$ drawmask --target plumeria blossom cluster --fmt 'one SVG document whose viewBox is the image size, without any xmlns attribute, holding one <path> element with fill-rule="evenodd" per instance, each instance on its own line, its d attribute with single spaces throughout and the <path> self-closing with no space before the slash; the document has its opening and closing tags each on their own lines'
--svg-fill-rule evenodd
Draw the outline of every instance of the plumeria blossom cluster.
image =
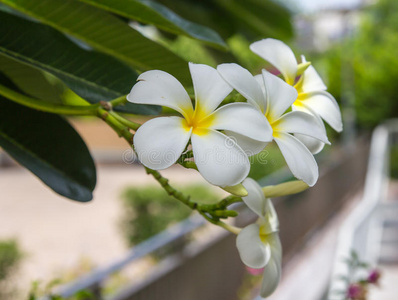
<svg viewBox="0 0 398 300">
<path fill-rule="evenodd" d="M 165 106 L 175 111 L 178 115 L 158 117 L 145 122 L 136 132 L 133 144 L 140 162 L 146 167 L 152 170 L 160 170 L 168 168 L 183 158 L 193 159 L 193 165 L 208 182 L 241 197 L 243 202 L 258 216 L 258 221 L 238 231 L 237 246 L 242 260 L 249 268 L 264 269 L 264 278 L 260 295 L 265 297 L 271 294 L 277 286 L 280 279 L 281 269 L 282 249 L 278 234 L 279 225 L 277 216 L 270 199 L 266 198 L 262 189 L 253 179 L 247 178 L 250 170 L 249 157 L 259 153 L 272 141 L 276 143 L 293 175 L 307 186 L 314 186 L 318 178 L 318 166 L 313 155 L 321 151 L 325 144 L 329 144 L 323 120 L 338 132 L 342 130 L 341 113 L 335 100 L 326 90 L 326 86 L 311 64 L 302 57 L 299 64 L 291 49 L 280 40 L 266 39 L 253 43 L 250 47 L 253 52 L 266 60 L 279 70 L 281 77 L 262 69 L 261 74 L 254 75 L 240 65 L 233 63 L 220 64 L 215 68 L 201 64 L 188 63 L 193 84 L 194 94 L 193 100 L 178 80 L 170 74 L 159 70 L 148 71 L 141 74 L 127 97 L 128 101 L 138 104 L 148 104 Z M 223 105 L 223 101 L 234 89 L 247 101 L 230 103 Z"/>
</svg>

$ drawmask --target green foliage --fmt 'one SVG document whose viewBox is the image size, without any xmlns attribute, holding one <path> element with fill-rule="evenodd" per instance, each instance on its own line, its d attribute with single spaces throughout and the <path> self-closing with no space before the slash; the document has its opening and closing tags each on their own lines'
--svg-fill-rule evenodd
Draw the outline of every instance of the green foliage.
<svg viewBox="0 0 398 300">
<path fill-rule="evenodd" d="M 221 49 L 226 49 L 226 45 L 219 35 L 214 31 L 204 26 L 190 22 L 182 18 L 166 7 L 154 1 L 146 0 L 79 0 L 104 9 L 128 18 L 144 23 L 154 25 L 158 28 L 172 33 L 184 35 Z"/>
<path fill-rule="evenodd" d="M 84 50 L 60 33 L 52 28 L 9 14 L 0 11 L 0 17 L 4 23 L 0 28 L 0 52 L 6 57 L 0 56 L 0 61 L 3 65 L 0 69 L 25 91 L 34 96 L 47 101 L 56 102 L 62 102 L 60 98 L 63 91 L 56 90 L 39 71 L 25 64 L 44 70 L 59 78 L 74 91 L 83 98 L 92 103 L 109 100 L 125 95 L 129 92 L 138 75 L 130 68 L 112 57 L 93 51 Z M 123 111 L 139 114 L 158 114 L 161 109 L 151 106 L 129 104 L 123 107 Z M 19 73 L 16 68 L 24 68 Z M 11 59 L 18 59 L 18 62 Z M 58 53 L 63 53 L 62 57 Z"/>
<path fill-rule="evenodd" d="M 60 116 L 41 112 L 28 108 L 7 100 L 0 96 L 0 146 L 16 160 L 32 172 L 56 192 L 69 198 L 79 201 L 88 201 L 92 199 L 92 192 L 96 184 L 96 170 L 90 154 L 85 144 L 79 135 L 67 121 Z"/>
<path fill-rule="evenodd" d="M 122 222 L 122 229 L 127 241 L 129 245 L 135 245 L 145 240 L 167 228 L 171 224 L 182 220 L 188 217 L 192 210 L 169 196 L 164 190 L 156 186 L 138 187 L 127 189 L 122 196 L 124 203 L 125 210 Z M 202 203 L 210 203 L 219 199 L 214 194 L 205 187 L 200 185 L 193 185 L 181 189 L 182 192 L 191 195 L 193 200 Z"/>
<path fill-rule="evenodd" d="M 0 118 L 0 146 L 57 193 L 74 200 L 86 201 L 92 198 L 91 193 L 95 185 L 95 168 L 86 147 L 75 131 L 62 118 L 41 113 L 5 102 L 13 101 L 29 107 L 57 114 L 75 114 L 101 117 L 121 136 L 130 141 L 128 123 L 117 111 L 142 115 L 160 113 L 160 108 L 156 107 L 126 103 L 125 97 L 137 79 L 137 74 L 147 70 L 159 69 L 170 73 L 182 82 L 188 90 L 192 90 L 192 82 L 189 74 L 188 61 L 204 63 L 214 66 L 219 62 L 236 62 L 243 42 L 247 43 L 255 39 L 268 37 L 289 38 L 293 33 L 288 10 L 272 0 L 249 0 L 244 4 L 239 0 L 207 0 L 203 1 L 187 0 L 83 0 L 42 0 L 38 3 L 30 0 L 0 0 Z M 134 26 L 141 23 L 153 26 L 155 34 L 144 35 Z M 234 36 L 242 36 L 241 41 L 235 40 L 233 52 L 224 40 Z M 244 60 L 253 65 L 246 53 Z M 104 102 L 117 99 L 112 102 L 112 107 Z M 110 114 L 105 110 L 113 110 Z"/>
<path fill-rule="evenodd" d="M 63 94 L 65 89 L 62 84 L 56 83 L 52 84 L 46 74 L 38 69 L 35 68 L 3 55 L 0 55 L 0 71 L 12 81 L 17 87 L 19 89 L 25 93 L 36 98 L 42 99 L 49 102 L 59 103 L 63 103 Z M 0 11 L 0 17 L 2 14 Z"/>
<path fill-rule="evenodd" d="M 286 165 L 285 161 L 278 147 L 274 143 L 270 143 L 264 150 L 258 154 L 250 157 L 251 165 L 251 169 L 248 177 L 258 180 L 280 169 Z"/>
<path fill-rule="evenodd" d="M 398 37 L 396 33 L 398 29 L 398 5 L 397 1 L 381 0 L 369 7 L 363 14 L 362 22 L 355 36 L 344 41 L 344 43 L 331 50 L 323 60 L 328 62 L 329 84 L 329 91 L 338 98 L 342 97 L 341 89 L 355 96 L 355 106 L 358 124 L 363 128 L 371 128 L 388 118 L 398 117 L 398 103 L 395 98 L 398 92 L 398 87 L 396 83 L 398 79 L 398 57 L 395 52 L 398 47 Z"/>
<path fill-rule="evenodd" d="M 23 255 L 16 241 L 14 240 L 6 240 L 4 241 L 0 241 L 0 300 L 4 300 L 11 299 L 14 292 L 12 284 L 13 277 L 23 257 Z"/>
<path fill-rule="evenodd" d="M 15 269 L 23 256 L 21 251 L 16 241 L 14 240 L 9 240 L 5 241 L 0 241 L 0 282 L 4 280 L 11 275 L 11 273 L 15 271 Z"/>
<path fill-rule="evenodd" d="M 38 300 L 45 296 L 49 300 L 95 300 L 97 299 L 92 292 L 84 290 L 76 292 L 73 296 L 67 298 L 67 299 L 56 294 L 51 293 L 51 289 L 52 289 L 61 283 L 58 279 L 51 281 L 43 287 L 42 283 L 37 281 L 32 283 L 31 289 L 29 293 L 28 300 Z"/>
<path fill-rule="evenodd" d="M 66 33 L 98 50 L 116 58 L 141 71 L 156 69 L 160 69 L 173 74 L 183 82 L 187 82 L 189 75 L 185 61 L 163 47 L 152 41 L 146 38 L 140 33 L 134 30 L 124 22 L 118 18 L 102 10 L 75 0 L 41 0 L 40 6 L 29 0 L 0 0 L 4 3 L 17 10 L 37 19 L 61 32 Z M 73 14 L 73 18 L 69 17 Z"/>
<path fill-rule="evenodd" d="M 222 38 L 227 39 L 237 33 L 241 33 L 251 40 L 268 37 L 287 39 L 293 37 L 293 28 L 290 19 L 290 12 L 284 7 L 274 1 L 268 0 L 248 0 L 244 1 L 238 0 L 206 0 L 202 1 L 190 0 L 157 0 L 170 8 L 175 12 L 184 17 L 197 23 L 205 25 L 215 30 L 220 34 Z"/>
</svg>

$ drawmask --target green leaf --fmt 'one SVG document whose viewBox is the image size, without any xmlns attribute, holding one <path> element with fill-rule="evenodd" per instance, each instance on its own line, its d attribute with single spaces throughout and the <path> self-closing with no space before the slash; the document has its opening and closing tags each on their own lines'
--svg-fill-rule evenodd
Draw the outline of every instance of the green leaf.
<svg viewBox="0 0 398 300">
<path fill-rule="evenodd" d="M 96 103 L 102 100 L 107 101 L 127 94 L 135 82 L 137 75 L 132 69 L 112 57 L 93 51 L 84 50 L 76 45 L 62 34 L 50 27 L 9 14 L 0 11 L 0 17 L 2 24 L 0 28 L 0 53 L 8 57 L 9 66 L 0 67 L 0 69 L 8 69 L 4 73 L 8 75 L 16 73 L 12 68 L 19 63 L 10 61 L 10 58 L 48 72 L 59 78 L 69 87 L 80 96 L 91 103 Z M 126 112 L 140 114 L 156 114 L 160 113 L 160 107 L 129 104 L 119 110 Z M 40 78 L 33 78 L 33 70 L 29 70 L 28 66 L 21 65 L 21 76 L 25 75 L 24 84 L 34 85 Z M 28 91 L 14 81 L 19 88 L 31 95 L 32 90 Z M 37 89 L 44 89 L 41 84 Z M 14 80 L 16 76 L 9 76 Z M 41 96 L 36 93 L 35 97 Z"/>
<path fill-rule="evenodd" d="M 251 41 L 262 38 L 271 37 L 282 39 L 293 37 L 293 31 L 290 19 L 290 13 L 284 6 L 279 3 L 282 1 L 260 0 L 207 0 L 203 1 L 191 0 L 157 0 L 185 18 L 216 30 L 225 40 L 238 33 L 243 35 Z"/>
<path fill-rule="evenodd" d="M 0 96 L 0 146 L 17 161 L 33 173 L 48 186 L 58 194 L 77 201 L 85 202 L 92 199 L 92 192 L 96 184 L 96 169 L 91 156 L 84 142 L 79 135 L 65 119 L 57 115 L 40 112 L 17 104 Z"/>
<path fill-rule="evenodd" d="M 266 37 L 287 38 L 292 36 L 292 28 L 289 17 L 289 13 L 280 6 L 271 1 L 257 0 L 247 0 L 243 2 L 239 0 L 215 0 L 215 2 L 228 12 L 238 25 L 243 28 L 250 31 L 256 35 L 256 37 Z"/>
<path fill-rule="evenodd" d="M 55 103 L 62 103 L 64 90 L 62 86 L 50 83 L 43 72 L 35 68 L 17 61 L 6 56 L 0 54 L 0 71 L 8 77 L 20 90 L 33 97 Z"/>
<path fill-rule="evenodd" d="M 164 47 L 145 37 L 118 18 L 104 11 L 76 0 L 42 0 L 39 2 L 28 0 L 0 0 L 0 1 L 25 14 L 35 18 L 44 23 L 62 32 L 70 35 L 98 50 L 125 62 L 136 69 L 143 71 L 154 69 L 162 70 L 167 72 L 178 78 L 184 84 L 191 85 L 188 69 L 188 64 L 182 59 Z"/>
<path fill-rule="evenodd" d="M 186 20 L 181 17 L 166 7 L 154 1 L 146 0 L 79 0 L 103 9 L 140 22 L 153 25 L 161 29 L 175 34 L 187 36 L 198 40 L 214 47 L 222 49 L 227 49 L 227 46 L 220 36 L 216 32 L 209 28 Z"/>
</svg>

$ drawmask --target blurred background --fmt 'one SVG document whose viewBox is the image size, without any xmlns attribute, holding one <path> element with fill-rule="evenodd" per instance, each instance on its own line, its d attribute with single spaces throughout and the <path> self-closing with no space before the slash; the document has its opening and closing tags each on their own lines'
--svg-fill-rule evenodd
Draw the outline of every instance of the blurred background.
<svg viewBox="0 0 398 300">
<path fill-rule="evenodd" d="M 249 274 L 239 261 L 233 238 L 217 228 L 203 224 L 192 216 L 190 210 L 168 197 L 138 163 L 131 148 L 100 120 L 86 117 L 68 118 L 88 146 L 96 164 L 98 181 L 93 201 L 86 203 L 71 201 L 55 193 L 0 149 L 0 299 L 32 299 L 54 291 L 60 291 L 70 282 L 73 292 L 89 273 L 93 282 L 82 286 L 92 288 L 98 299 L 194 299 L 255 299 L 261 282 L 260 278 Z M 299 299 L 321 299 L 325 297 L 332 270 L 338 229 L 362 198 L 369 152 L 370 134 L 374 128 L 388 119 L 398 117 L 398 51 L 398 2 L 393 0 L 312 0 L 247 1 L 207 0 L 157 0 L 161 4 L 186 20 L 206 26 L 220 35 L 209 42 L 188 35 L 161 29 L 130 15 L 110 10 L 106 13 L 117 17 L 134 30 L 186 61 L 216 65 L 223 62 L 238 62 L 255 74 L 271 66 L 250 51 L 249 46 L 252 42 L 269 37 L 281 39 L 291 46 L 297 57 L 303 53 L 320 74 L 331 93 L 339 103 L 343 114 L 344 130 L 340 135 L 327 127 L 332 146 L 328 146 L 317 156 L 321 177 L 316 187 L 297 196 L 275 199 L 281 223 L 281 236 L 284 249 L 284 276 L 281 286 L 273 299 L 294 299 L 285 291 L 310 290 Z M 200 201 L 213 203 L 225 195 L 221 189 L 209 187 L 197 172 L 174 166 L 161 173 L 173 184 Z M 251 176 L 263 184 L 272 184 L 291 177 L 277 148 L 272 144 L 252 160 Z M 52 89 L 47 91 L 47 97 L 57 96 L 62 103 L 77 105 L 84 103 L 83 96 L 49 71 L 42 71 Z M 0 77 L 5 76 L 21 89 L 21 64 L 0 52 Z M 28 13 L 24 18 L 19 1 L 1 1 L 0 12 L 32 22 L 32 17 L 65 33 L 52 23 Z M 152 245 L 174 234 L 173 242 L 158 248 L 146 245 L 141 249 L 145 255 L 138 255 L 131 248 L 166 230 L 167 234 L 151 240 Z M 398 176 L 398 147 L 391 145 L 391 158 L 387 165 L 392 178 Z M 91 5 L 98 10 L 106 8 L 106 1 L 77 1 L 65 1 L 70 5 Z M 68 34 L 69 41 L 84 50 L 95 48 L 88 40 L 78 39 Z M 386 192 L 391 198 L 398 197 L 398 184 L 392 179 Z M 189 217 L 193 218 L 188 225 L 193 229 L 185 233 L 177 224 Z M 254 217 L 243 211 L 238 222 L 245 224 Z M 127 93 L 135 81 L 127 77 L 123 93 Z M 0 25 L 5 33 L 12 26 L 0 18 Z M 133 116 L 133 120 L 140 123 L 151 117 Z M 53 9 L 66 9 L 55 0 Z M 394 281 L 398 276 L 393 271 L 388 279 Z M 75 295 L 76 299 L 87 299 L 87 295 Z M 323 276 L 311 272 L 318 267 Z M 27 78 L 35 85 L 34 76 Z M 181 78 L 186 70 L 176 75 Z M 128 6 L 128 0 L 119 2 Z M 398 254 L 394 247 L 392 256 Z M 378 299 L 394 299 L 387 296 Z M 316 257 L 315 252 L 325 256 Z"/>
</svg>

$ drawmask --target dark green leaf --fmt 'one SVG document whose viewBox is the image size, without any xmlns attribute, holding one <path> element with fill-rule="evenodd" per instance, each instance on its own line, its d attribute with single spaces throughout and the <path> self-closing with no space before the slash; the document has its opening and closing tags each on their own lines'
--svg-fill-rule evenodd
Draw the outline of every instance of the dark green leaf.
<svg viewBox="0 0 398 300">
<path fill-rule="evenodd" d="M 293 34 L 290 13 L 286 8 L 276 1 L 268 0 L 204 0 L 200 1 L 194 0 L 157 0 L 178 14 L 191 21 L 193 21 L 216 30 L 225 40 L 238 33 L 243 34 L 250 40 L 272 37 L 282 39 L 292 38 Z"/>
<path fill-rule="evenodd" d="M 0 0 L 0 1 L 21 12 L 35 18 L 44 23 L 62 32 L 70 35 L 98 50 L 125 62 L 136 69 L 143 71 L 154 69 L 162 70 L 172 74 L 185 84 L 191 85 L 188 69 L 188 64 L 182 59 L 164 47 L 145 37 L 118 18 L 102 10 L 76 0 L 40 0 L 40 2 L 29 0 Z"/>
<path fill-rule="evenodd" d="M 0 96 L 0 146 L 22 165 L 28 169 L 53 190 L 59 194 L 71 199 L 84 202 L 92 199 L 92 192 L 96 184 L 96 169 L 91 156 L 84 142 L 79 135 L 67 121 L 58 115 L 43 113 L 17 104 Z"/>
<path fill-rule="evenodd" d="M 50 27 L 12 15 L 0 11 L 0 53 L 21 62 L 49 72 L 60 79 L 81 97 L 92 103 L 98 102 L 102 100 L 110 100 L 127 94 L 135 82 L 137 75 L 132 69 L 112 57 L 93 51 L 85 50 L 79 47 L 63 35 Z M 120 109 L 121 111 L 139 114 L 156 114 L 160 112 L 160 107 L 129 104 Z M 31 76 L 33 71 L 28 72 L 27 67 L 23 71 L 26 76 L 25 82 L 31 80 L 31 85 L 39 79 Z M 15 73 L 9 70 L 6 74 Z"/>
<path fill-rule="evenodd" d="M 239 0 L 216 0 L 217 5 L 221 6 L 224 10 L 228 12 L 237 25 L 245 31 L 252 33 L 257 38 L 269 37 L 280 38 L 287 38 L 291 37 L 293 32 L 290 20 L 290 16 L 287 10 L 276 4 L 271 1 L 259 0 L 247 0 L 243 2 Z"/>
<path fill-rule="evenodd" d="M 216 32 L 204 26 L 187 21 L 166 7 L 154 1 L 146 0 L 79 0 L 104 9 L 120 15 L 143 23 L 155 25 L 157 27 L 163 30 L 173 33 L 187 36 L 198 40 L 215 47 L 223 49 L 227 48 L 226 44 Z"/>
</svg>

